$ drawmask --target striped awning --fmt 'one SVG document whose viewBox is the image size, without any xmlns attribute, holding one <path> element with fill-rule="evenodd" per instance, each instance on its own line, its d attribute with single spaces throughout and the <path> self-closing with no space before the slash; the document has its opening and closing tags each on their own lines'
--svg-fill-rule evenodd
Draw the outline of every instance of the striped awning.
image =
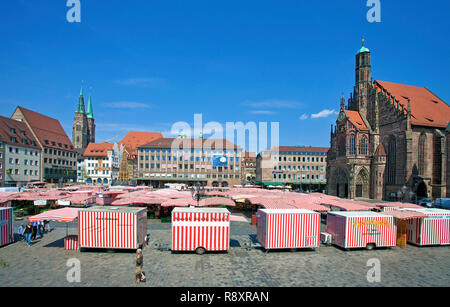
<svg viewBox="0 0 450 307">
<path fill-rule="evenodd" d="M 407 210 L 393 210 L 395 211 L 391 211 L 383 212 L 382 214 L 394 216 L 392 217 L 399 219 L 404 219 L 421 218 L 425 218 L 428 216 L 425 214 L 420 212 Z"/>
<path fill-rule="evenodd" d="M 60 209 L 52 210 L 30 217 L 29 216 L 29 221 L 50 221 L 69 222 L 73 222 L 78 216 L 78 211 L 81 209 L 77 208 L 64 208 Z"/>
</svg>

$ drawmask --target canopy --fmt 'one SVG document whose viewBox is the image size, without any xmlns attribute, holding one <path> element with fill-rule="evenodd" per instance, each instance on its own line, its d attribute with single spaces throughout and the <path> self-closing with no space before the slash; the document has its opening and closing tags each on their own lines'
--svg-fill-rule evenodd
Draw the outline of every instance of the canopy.
<svg viewBox="0 0 450 307">
<path fill-rule="evenodd" d="M 60 209 L 52 210 L 30 217 L 28 221 L 52 221 L 69 222 L 73 222 L 78 216 L 78 211 L 81 209 L 77 208 L 64 208 Z"/>
<path fill-rule="evenodd" d="M 428 216 L 425 214 L 420 212 L 407 210 L 395 210 L 397 211 L 392 211 L 384 212 L 381 214 L 390 215 L 394 217 L 394 218 L 401 219 L 423 218 L 425 218 Z"/>
</svg>

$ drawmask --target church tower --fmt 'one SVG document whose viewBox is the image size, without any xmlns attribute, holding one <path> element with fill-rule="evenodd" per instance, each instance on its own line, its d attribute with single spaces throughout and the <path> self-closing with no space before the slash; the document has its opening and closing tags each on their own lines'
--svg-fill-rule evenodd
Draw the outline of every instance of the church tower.
<svg viewBox="0 0 450 307">
<path fill-rule="evenodd" d="M 76 150 L 77 149 L 81 149 L 83 150 L 87 147 L 88 141 L 87 117 L 86 116 L 84 100 L 83 93 L 83 88 L 81 88 L 80 94 L 78 102 L 78 107 L 76 111 L 73 125 L 73 129 L 72 142 Z"/>
<path fill-rule="evenodd" d="M 96 126 L 95 125 L 95 121 L 93 113 L 92 99 L 91 94 L 88 101 L 87 114 L 86 113 L 87 122 L 87 127 L 88 139 L 87 143 L 95 143 L 95 130 Z"/>
<path fill-rule="evenodd" d="M 355 81 L 354 93 L 350 109 L 358 111 L 363 118 L 367 118 L 368 100 L 368 93 L 371 86 L 372 81 L 371 72 L 371 54 L 369 49 L 364 46 L 365 39 L 363 39 L 361 48 L 358 52 L 356 56 Z"/>
</svg>

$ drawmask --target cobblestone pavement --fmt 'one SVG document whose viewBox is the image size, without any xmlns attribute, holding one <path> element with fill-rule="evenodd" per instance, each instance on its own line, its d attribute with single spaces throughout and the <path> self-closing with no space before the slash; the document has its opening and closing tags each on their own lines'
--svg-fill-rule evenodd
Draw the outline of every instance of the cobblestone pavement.
<svg viewBox="0 0 450 307">
<path fill-rule="evenodd" d="M 333 246 L 322 246 L 315 250 L 281 251 L 271 251 L 267 253 L 260 249 L 253 248 L 249 250 L 243 248 L 243 244 L 250 241 L 250 236 L 256 234 L 256 228 L 250 224 L 235 222 L 231 222 L 231 249 L 226 253 L 207 253 L 201 256 L 191 253 L 172 253 L 168 251 L 160 251 L 153 246 L 155 242 L 170 244 L 171 236 L 170 223 L 162 223 L 156 220 L 149 220 L 150 245 L 144 249 L 144 269 L 148 278 L 148 283 L 134 284 L 134 252 L 88 251 L 90 252 L 66 251 L 63 247 L 63 238 L 66 234 L 66 225 L 61 223 L 52 223 L 54 230 L 45 235 L 43 239 L 35 241 L 31 247 L 27 247 L 25 242 L 19 242 L 0 248 L 0 286 L 132 286 L 143 287 L 147 286 L 192 287 L 202 286 L 209 287 L 256 286 L 260 287 L 319 286 L 450 286 L 450 247 L 418 247 L 409 245 L 405 248 L 378 249 L 370 251 L 362 250 L 346 251 Z M 81 264 L 81 283 L 68 283 L 66 276 L 69 268 L 66 264 L 69 258 L 78 258 Z M 371 267 L 367 267 L 367 261 L 372 258 L 379 258 L 381 265 L 381 283 L 369 283 L 366 276 Z M 76 234 L 76 224 L 69 226 L 68 234 Z"/>
</svg>

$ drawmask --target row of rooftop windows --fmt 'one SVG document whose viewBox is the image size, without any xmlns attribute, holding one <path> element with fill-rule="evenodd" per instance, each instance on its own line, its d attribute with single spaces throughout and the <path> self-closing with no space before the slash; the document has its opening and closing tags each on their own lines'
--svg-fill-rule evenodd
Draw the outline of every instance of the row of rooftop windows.
<svg viewBox="0 0 450 307">
<path fill-rule="evenodd" d="M 146 169 L 152 168 L 150 169 L 161 169 L 159 168 L 168 169 L 177 169 L 176 165 L 171 167 L 166 165 L 164 166 L 166 167 L 161 167 L 161 164 L 150 164 L 146 164 L 140 163 L 140 169 L 144 169 L 144 164 Z M 178 169 L 182 170 L 183 169 L 187 170 L 188 169 L 194 170 L 194 164 L 178 164 Z M 228 170 L 228 167 L 213 167 L 209 169 L 221 171 L 224 170 Z M 231 170 L 235 170 L 237 171 L 241 168 L 237 165 L 233 167 L 233 165 L 230 165 L 229 168 Z M 205 169 L 205 168 L 204 164 L 200 167 L 196 169 Z"/>
<path fill-rule="evenodd" d="M 47 154 L 47 153 L 49 154 L 61 156 L 70 157 L 75 157 L 75 153 L 63 151 L 49 148 L 44 148 L 44 153 Z"/>
<path fill-rule="evenodd" d="M 141 149 L 143 148 L 139 149 L 140 153 L 150 153 L 148 152 L 155 153 L 184 153 L 209 154 L 213 153 L 214 154 L 221 154 L 228 153 L 235 154 L 239 154 L 242 152 L 239 150 L 216 150 L 210 149 L 206 150 L 194 149 L 175 149 L 173 150 L 169 148 L 169 149 Z"/>
<path fill-rule="evenodd" d="M 193 157 L 191 156 L 188 160 L 186 156 L 184 160 L 182 156 L 178 157 L 174 156 L 175 157 L 167 156 L 167 161 L 192 161 L 193 163 L 194 159 L 197 162 L 211 162 L 213 158 L 209 157 Z M 166 161 L 166 160 L 166 156 L 161 156 L 163 157 L 157 156 L 151 156 L 151 161 Z M 231 162 L 238 162 L 240 161 L 238 157 L 230 157 L 229 160 Z M 150 160 L 150 156 L 145 156 L 146 161 Z M 144 156 L 140 156 L 140 160 L 142 161 L 144 160 Z"/>
<path fill-rule="evenodd" d="M 291 157 L 274 157 L 273 160 L 276 161 L 278 160 L 278 162 L 325 162 L 326 160 L 326 158 L 322 157 Z"/>
</svg>

